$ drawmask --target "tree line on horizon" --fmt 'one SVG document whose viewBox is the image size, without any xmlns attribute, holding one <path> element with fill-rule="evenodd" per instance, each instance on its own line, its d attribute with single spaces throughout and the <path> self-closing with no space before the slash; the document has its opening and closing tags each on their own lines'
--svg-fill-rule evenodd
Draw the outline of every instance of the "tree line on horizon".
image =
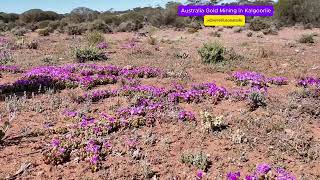
<svg viewBox="0 0 320 180">
<path fill-rule="evenodd" d="M 22 27 L 28 30 L 34 31 L 38 29 L 46 29 L 49 31 L 60 30 L 58 31 L 70 30 L 74 30 L 77 35 L 77 31 L 86 30 L 101 30 L 105 32 L 120 31 L 135 31 L 141 28 L 146 24 L 156 27 L 175 27 L 177 28 L 192 27 L 198 26 L 202 22 L 202 17 L 193 18 L 189 17 L 181 17 L 177 16 L 177 6 L 182 4 L 175 2 L 169 2 L 163 7 L 139 7 L 124 11 L 117 11 L 109 10 L 102 12 L 97 11 L 84 7 L 76 8 L 69 13 L 63 14 L 59 14 L 53 11 L 44 11 L 40 9 L 32 9 L 20 14 L 0 12 L 0 31 L 8 31 Z M 276 3 L 271 0 L 257 0 L 253 1 L 245 0 L 238 0 L 237 2 L 224 4 L 225 5 L 243 5 L 247 4 L 254 5 L 268 5 L 272 4 L 275 6 L 276 12 L 275 16 L 271 18 L 264 18 L 270 21 L 275 21 L 283 26 L 288 26 L 293 25 L 296 23 L 311 24 L 316 27 L 319 27 L 320 23 L 320 11 L 317 10 L 320 8 L 320 0 L 278 0 Z M 186 4 L 214 4 L 221 3 L 221 0 L 212 0 L 208 1 L 196 0 L 189 0 Z"/>
</svg>

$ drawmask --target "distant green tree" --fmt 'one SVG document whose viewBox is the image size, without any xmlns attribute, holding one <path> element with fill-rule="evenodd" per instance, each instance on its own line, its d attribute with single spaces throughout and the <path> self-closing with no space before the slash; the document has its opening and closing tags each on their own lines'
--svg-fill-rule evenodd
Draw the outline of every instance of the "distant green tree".
<svg viewBox="0 0 320 180">
<path fill-rule="evenodd" d="M 279 1 L 275 4 L 276 10 L 276 15 L 278 19 L 287 24 L 293 24 L 297 22 L 307 23 L 311 23 L 319 27 L 320 23 L 320 13 L 319 8 L 320 10 L 320 4 L 319 0 L 277 0 Z"/>
<path fill-rule="evenodd" d="M 188 0 L 187 3 L 189 5 L 214 5 L 219 3 L 223 1 L 224 0 Z"/>
<path fill-rule="evenodd" d="M 256 0 L 252 1 L 246 0 L 238 0 L 238 2 L 237 0 L 238 4 L 248 4 L 257 5 L 261 5 L 274 4 L 275 3 L 274 0 Z"/>
<path fill-rule="evenodd" d="M 80 7 L 73 9 L 68 16 L 70 21 L 74 23 L 79 23 L 89 21 L 93 21 L 97 19 L 100 13 L 89 8 L 83 7 Z"/>
<path fill-rule="evenodd" d="M 14 22 L 19 19 L 19 15 L 18 14 L 10 13 L 9 14 L 2 12 L 0 12 L 0 20 L 4 22 L 5 23 Z"/>
<path fill-rule="evenodd" d="M 26 23 L 31 23 L 38 22 L 46 20 L 57 20 L 61 19 L 62 16 L 56 13 L 57 12 L 49 11 L 44 11 L 40 9 L 31 9 L 21 14 L 19 18 L 21 22 Z"/>
</svg>

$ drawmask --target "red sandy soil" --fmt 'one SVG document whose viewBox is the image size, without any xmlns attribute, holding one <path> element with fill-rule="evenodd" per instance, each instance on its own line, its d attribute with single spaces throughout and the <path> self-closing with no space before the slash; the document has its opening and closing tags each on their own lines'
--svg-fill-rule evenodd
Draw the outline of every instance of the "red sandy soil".
<svg viewBox="0 0 320 180">
<path fill-rule="evenodd" d="M 278 126 L 282 125 L 286 128 L 280 133 L 291 132 L 305 136 L 312 136 L 317 144 L 318 155 L 320 155 L 320 119 L 301 114 L 292 114 L 294 123 L 289 124 L 283 119 L 292 119 L 278 109 L 288 109 L 289 101 L 289 94 L 298 89 L 294 84 L 296 78 L 303 75 L 320 76 L 320 38 L 315 36 L 317 43 L 310 45 L 296 42 L 300 35 L 308 33 L 320 33 L 320 29 L 304 30 L 296 28 L 286 28 L 279 31 L 279 35 L 267 35 L 262 38 L 256 36 L 257 32 L 250 38 L 246 36 L 246 31 L 239 33 L 234 33 L 232 29 L 225 28 L 220 38 L 210 36 L 209 33 L 217 30 L 213 28 L 205 28 L 194 34 L 190 34 L 184 31 L 176 31 L 169 29 L 156 31 L 152 34 L 158 41 L 156 45 L 147 44 L 147 37 L 138 37 L 133 33 L 122 33 L 106 34 L 105 38 L 110 46 L 106 51 L 110 53 L 111 59 L 100 64 L 111 64 L 119 66 L 148 66 L 157 67 L 178 74 L 184 74 L 180 77 L 159 79 L 155 78 L 142 80 L 141 84 L 145 84 L 166 87 L 176 81 L 189 87 L 193 83 L 214 82 L 229 89 L 236 88 L 234 83 L 226 79 L 229 73 L 235 70 L 251 70 L 270 76 L 283 76 L 289 78 L 291 82 L 288 86 L 271 87 L 268 94 L 269 102 L 267 108 L 260 108 L 253 112 L 249 111 L 245 102 L 224 101 L 215 105 L 208 102 L 197 104 L 181 104 L 185 108 L 194 112 L 199 122 L 198 112 L 205 109 L 216 115 L 224 115 L 226 122 L 229 126 L 225 130 L 215 133 L 205 133 L 201 131 L 200 123 L 189 123 L 173 122 L 168 119 L 151 127 L 144 127 L 136 129 L 129 129 L 111 134 L 109 138 L 113 145 L 113 152 L 99 172 L 91 173 L 88 163 L 72 161 L 57 166 L 44 164 L 42 153 L 55 135 L 47 132 L 43 125 L 47 122 L 53 123 L 53 130 L 73 123 L 62 115 L 64 109 L 79 109 L 84 108 L 85 104 L 79 104 L 72 101 L 71 96 L 83 93 L 81 89 L 63 90 L 54 94 L 42 94 L 26 100 L 13 122 L 13 127 L 9 130 L 7 140 L 0 147 L 0 180 L 14 175 L 23 163 L 31 163 L 30 167 L 16 177 L 20 179 L 145 179 L 145 170 L 148 166 L 156 175 L 157 179 L 194 179 L 197 171 L 196 167 L 181 163 L 181 154 L 188 152 L 203 152 L 208 155 L 212 165 L 205 174 L 205 179 L 224 179 L 227 172 L 232 171 L 251 172 L 257 164 L 264 162 L 285 167 L 299 179 L 315 180 L 320 178 L 319 158 L 311 161 L 288 148 L 287 152 L 280 152 L 277 148 L 277 143 L 282 137 L 275 134 L 265 133 L 265 129 L 272 125 Z M 48 37 L 40 37 L 36 34 L 26 34 L 26 40 L 35 40 L 39 42 L 39 48 L 35 50 L 23 49 L 15 51 L 15 65 L 19 65 L 24 69 L 30 69 L 37 66 L 46 65 L 42 60 L 46 56 L 51 55 L 56 65 L 60 65 L 74 62 L 71 49 L 86 44 L 83 36 L 69 36 L 62 34 L 53 34 Z M 203 65 L 197 51 L 204 42 L 217 40 L 223 43 L 227 49 L 233 48 L 235 52 L 246 58 L 229 68 L 218 68 L 213 65 Z M 134 138 L 138 139 L 143 160 L 134 160 L 129 154 L 121 153 L 127 151 L 125 143 L 128 138 Z M 111 98 L 92 104 L 91 109 L 98 112 L 108 111 L 112 106 L 118 103 L 125 103 L 126 99 L 122 98 Z M 121 44 L 133 38 L 138 38 L 140 51 L 136 52 L 120 48 Z M 231 139 L 239 128 L 244 132 L 249 142 L 237 144 Z M 18 79 L 22 74 L 3 73 L 0 84 L 12 82 Z M 8 115 L 6 109 L 7 102 L 0 102 L 2 118 L 6 119 Z M 190 55 L 185 59 L 176 58 L 175 53 L 185 52 Z M 108 89 L 121 86 L 117 84 L 97 87 L 97 88 Z M 60 99 L 58 108 L 53 108 L 52 101 L 57 101 Z M 255 127 L 248 122 L 258 122 L 262 125 Z M 155 143 L 147 143 L 151 136 Z M 263 50 L 267 57 L 260 57 Z M 292 43 L 296 47 L 290 47 L 287 43 Z M 45 133 L 33 135 L 40 131 Z M 43 109 L 40 113 L 38 109 Z M 262 122 L 272 122 L 267 124 Z"/>
</svg>

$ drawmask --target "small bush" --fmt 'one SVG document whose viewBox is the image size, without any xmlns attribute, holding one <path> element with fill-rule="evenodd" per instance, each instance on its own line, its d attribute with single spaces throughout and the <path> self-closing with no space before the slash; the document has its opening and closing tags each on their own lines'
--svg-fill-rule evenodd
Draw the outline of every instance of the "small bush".
<svg viewBox="0 0 320 180">
<path fill-rule="evenodd" d="M 221 33 L 218 31 L 213 31 L 215 32 L 210 32 L 209 35 L 215 37 L 221 37 Z"/>
<path fill-rule="evenodd" d="M 41 21 L 36 24 L 36 25 L 39 29 L 43 29 L 48 28 L 48 26 L 50 23 L 50 21 L 46 21 L 48 20 L 44 21 Z"/>
<path fill-rule="evenodd" d="M 320 89 L 315 87 L 309 87 L 305 88 L 300 88 L 297 90 L 289 94 L 289 100 L 288 109 L 290 112 L 290 114 L 297 114 L 302 115 L 300 114 L 308 115 L 316 119 L 319 119 L 320 115 L 320 106 L 317 105 L 320 103 Z"/>
<path fill-rule="evenodd" d="M 274 56 L 274 52 L 272 50 L 264 49 L 266 48 L 261 48 L 260 50 L 259 48 L 258 57 L 263 58 L 268 58 L 272 56 L 273 54 Z"/>
<path fill-rule="evenodd" d="M 134 31 L 138 31 L 139 29 L 143 28 L 143 24 L 140 20 L 136 20 L 134 23 Z"/>
<path fill-rule="evenodd" d="M 196 28 L 188 28 L 187 32 L 188 30 L 188 33 L 192 34 L 198 32 L 198 29 Z"/>
<path fill-rule="evenodd" d="M 107 60 L 108 58 L 105 54 L 98 49 L 94 47 L 91 47 L 87 48 L 77 48 L 74 50 L 74 54 L 77 61 L 77 62 L 82 63 L 89 61 L 98 61 Z"/>
<path fill-rule="evenodd" d="M 189 57 L 189 53 L 184 51 L 177 51 L 179 52 L 175 52 L 174 55 L 176 58 L 181 59 L 187 59 Z"/>
<path fill-rule="evenodd" d="M 51 21 L 48 25 L 48 27 L 50 30 L 52 32 L 60 27 L 61 25 L 60 21 Z"/>
<path fill-rule="evenodd" d="M 253 31 L 261 31 L 261 30 L 270 28 L 270 24 L 269 24 L 264 20 L 261 18 L 254 18 L 250 24 L 249 29 Z"/>
<path fill-rule="evenodd" d="M 26 45 L 25 38 L 21 37 L 18 37 L 15 42 L 11 45 L 10 49 L 14 49 L 12 50 L 17 49 L 22 49 L 26 47 Z"/>
<path fill-rule="evenodd" d="M 87 41 L 89 46 L 95 46 L 100 43 L 104 41 L 105 40 L 103 34 L 98 31 L 94 31 L 87 33 L 85 36 L 86 41 Z"/>
<path fill-rule="evenodd" d="M 117 31 L 120 32 L 132 32 L 134 29 L 135 28 L 133 23 L 131 22 L 123 22 L 118 26 Z"/>
<path fill-rule="evenodd" d="M 38 42 L 36 41 L 30 41 L 32 42 L 27 42 L 26 45 L 27 48 L 30 49 L 37 49 L 38 47 Z"/>
<path fill-rule="evenodd" d="M 0 32 L 4 32 L 6 29 L 6 23 L 4 23 L 4 22 L 0 20 Z"/>
<path fill-rule="evenodd" d="M 3 65 L 9 63 L 7 62 L 12 62 L 13 60 L 13 56 L 11 52 L 11 51 L 3 49 L 0 49 L 0 65 Z"/>
<path fill-rule="evenodd" d="M 29 23 L 31 24 L 28 24 L 25 26 L 27 30 L 31 30 L 29 31 L 33 32 L 38 29 L 37 25 L 33 23 Z"/>
<path fill-rule="evenodd" d="M 278 29 L 274 26 L 269 27 L 271 28 L 263 29 L 262 31 L 264 35 L 269 35 L 267 34 L 274 35 L 278 35 Z"/>
<path fill-rule="evenodd" d="M 215 41 L 213 42 L 212 42 L 204 44 L 202 48 L 198 50 L 198 52 L 204 64 L 205 63 L 218 63 L 224 61 L 224 57 L 223 55 L 225 51 L 225 49 L 223 46 L 223 45 L 216 41 Z"/>
<path fill-rule="evenodd" d="M 157 43 L 157 39 L 155 37 L 149 36 L 148 39 L 148 44 L 152 45 L 156 45 Z"/>
<path fill-rule="evenodd" d="M 1 126 L 0 127 L 0 145 L 6 137 L 6 134 L 7 132 L 11 127 L 12 122 L 15 117 L 15 113 L 11 113 L 8 121 L 4 121 L 3 125 Z M 0 121 L 1 123 L 1 119 L 0 117 Z"/>
<path fill-rule="evenodd" d="M 43 28 L 45 29 L 41 29 L 37 30 L 37 31 L 40 37 L 41 36 L 49 36 L 50 35 L 50 31 L 49 28 Z"/>
<path fill-rule="evenodd" d="M 1 28 L 2 31 L 10 31 L 17 27 L 17 23 L 15 22 L 10 22 L 8 23 L 4 23 L 2 27 Z"/>
<path fill-rule="evenodd" d="M 189 28 L 198 29 L 196 30 L 202 29 L 202 27 L 200 23 L 195 21 L 193 22 L 191 22 L 188 26 Z"/>
<path fill-rule="evenodd" d="M 21 27 L 17 27 L 12 30 L 12 34 L 16 35 L 17 36 L 24 36 L 25 34 L 26 32 L 27 34 L 27 30 L 25 28 Z"/>
<path fill-rule="evenodd" d="M 266 98 L 264 94 L 264 93 L 257 91 L 255 91 L 249 94 L 249 104 L 250 110 L 255 110 L 260 107 L 265 107 L 267 103 L 266 102 Z"/>
<path fill-rule="evenodd" d="M 200 26 L 195 24 L 192 22 L 189 21 L 191 20 L 187 17 L 178 17 L 180 16 L 176 17 L 174 21 L 171 25 L 172 25 L 177 28 L 184 28 L 188 26 L 189 27 L 195 28 L 196 29 L 200 29 L 202 28 L 200 24 Z"/>
<path fill-rule="evenodd" d="M 188 153 L 186 153 L 182 154 L 181 159 L 182 163 L 183 163 L 195 166 L 196 167 L 199 169 L 206 171 L 209 167 L 211 163 L 209 157 L 208 159 L 207 155 L 203 154 L 203 152 L 202 152 L 194 154 Z"/>
<path fill-rule="evenodd" d="M 218 131 L 222 129 L 223 129 L 224 125 L 223 120 L 223 116 L 216 117 L 212 116 L 209 112 L 205 111 L 201 111 L 200 113 L 200 117 L 203 129 L 203 130 L 207 132 Z"/>
<path fill-rule="evenodd" d="M 230 49 L 225 50 L 224 57 L 224 59 L 228 60 L 230 62 L 234 61 L 235 62 L 241 62 L 245 60 L 246 58 L 240 54 L 239 54 L 232 48 Z"/>
<path fill-rule="evenodd" d="M 85 30 L 84 28 L 79 25 L 71 25 L 67 26 L 67 31 L 68 35 L 81 35 Z"/>
<path fill-rule="evenodd" d="M 261 32 L 259 33 L 258 34 L 257 32 L 256 37 L 260 38 L 264 38 L 264 34 Z"/>
<path fill-rule="evenodd" d="M 60 33 L 64 33 L 67 29 L 68 23 L 62 20 L 60 22 L 59 20 L 59 25 L 56 30 Z"/>
<path fill-rule="evenodd" d="M 53 58 L 52 56 L 46 56 L 42 59 L 41 60 L 42 62 L 47 65 L 56 65 L 58 62 L 58 60 Z"/>
<path fill-rule="evenodd" d="M 314 36 L 313 34 L 303 34 L 298 41 L 300 43 L 315 43 Z"/>
<path fill-rule="evenodd" d="M 310 23 L 306 23 L 308 24 L 304 24 L 304 29 L 311 29 L 309 30 L 313 29 L 313 25 Z"/>
<path fill-rule="evenodd" d="M 249 37 L 252 37 L 253 35 L 254 34 L 250 31 L 246 34 L 248 38 Z"/>
<path fill-rule="evenodd" d="M 103 20 L 99 19 L 98 19 L 94 21 L 89 25 L 89 30 L 92 31 L 99 31 L 103 33 L 108 33 L 112 32 L 112 31 L 111 27 L 103 22 Z"/>
<path fill-rule="evenodd" d="M 233 32 L 236 33 L 241 33 L 244 29 L 241 27 L 237 27 L 235 28 L 234 28 Z"/>
</svg>

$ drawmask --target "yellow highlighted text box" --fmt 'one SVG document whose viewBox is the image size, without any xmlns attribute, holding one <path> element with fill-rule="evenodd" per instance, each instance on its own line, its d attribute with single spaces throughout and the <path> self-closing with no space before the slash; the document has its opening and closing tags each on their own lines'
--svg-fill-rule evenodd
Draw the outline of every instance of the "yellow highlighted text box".
<svg viewBox="0 0 320 180">
<path fill-rule="evenodd" d="M 245 16 L 243 15 L 207 15 L 205 16 L 204 17 L 204 25 L 207 26 L 245 26 Z"/>
</svg>

